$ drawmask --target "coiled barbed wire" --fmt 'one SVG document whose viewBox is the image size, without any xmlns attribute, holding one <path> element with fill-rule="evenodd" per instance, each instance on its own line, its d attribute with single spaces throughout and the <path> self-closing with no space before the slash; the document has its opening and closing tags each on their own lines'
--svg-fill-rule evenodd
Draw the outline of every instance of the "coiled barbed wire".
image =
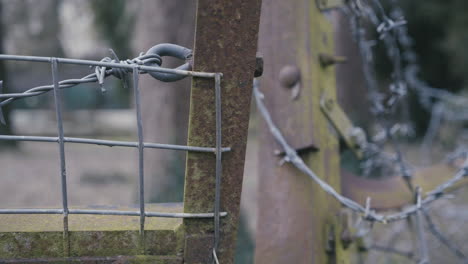
<svg viewBox="0 0 468 264">
<path fill-rule="evenodd" d="M 468 112 L 466 106 L 468 99 L 443 90 L 431 87 L 425 82 L 419 79 L 417 75 L 419 70 L 416 53 L 412 49 L 412 41 L 408 33 L 402 10 L 398 5 L 396 0 L 390 0 L 392 11 L 388 16 L 379 0 L 372 0 L 364 4 L 358 0 L 349 1 L 345 9 L 350 10 L 351 18 L 355 20 L 366 18 L 374 26 L 379 38 L 383 42 L 393 67 L 392 78 L 390 89 L 394 98 L 391 102 L 403 101 L 403 112 L 408 122 L 408 100 L 404 98 L 407 92 L 406 85 L 415 90 L 423 109 L 431 112 L 431 119 L 429 127 L 424 138 L 421 150 L 426 150 L 426 158 L 442 119 L 454 121 L 467 120 Z M 423 215 L 428 227 L 429 231 L 456 256 L 464 263 L 468 263 L 468 259 L 451 240 L 445 237 L 434 224 L 425 207 L 416 214 L 417 228 L 420 252 L 420 262 L 429 262 L 429 254 L 423 232 Z M 372 67 L 372 48 L 366 49 L 361 48 L 361 55 L 367 67 Z M 450 180 L 436 188 L 427 194 L 428 196 L 436 194 L 451 184 L 462 175 L 458 174 Z M 362 34 L 357 36 L 365 36 L 367 30 L 362 24 L 354 23 L 354 31 Z M 394 93 L 391 88 L 396 86 L 402 85 L 401 93 Z M 364 71 L 365 79 L 375 78 L 370 71 Z M 467 155 L 458 150 L 457 157 L 463 156 L 466 162 Z M 419 189 L 411 187 L 411 179 L 408 179 L 409 186 L 415 194 Z M 361 39 L 357 38 L 358 46 L 362 47 Z M 403 64 L 407 64 L 405 68 L 401 68 Z M 403 164 L 403 160 L 399 160 L 399 164 Z M 370 160 L 369 164 L 373 165 L 372 159 Z M 392 144 L 393 139 L 389 138 Z"/>
<path fill-rule="evenodd" d="M 324 191 L 332 196 L 339 202 L 346 207 L 364 216 L 365 220 L 372 222 L 376 222 L 387 223 L 402 220 L 407 218 L 433 202 L 444 197 L 446 190 L 465 178 L 468 174 L 468 158 L 454 176 L 446 182 L 438 186 L 433 190 L 427 193 L 425 198 L 421 200 L 420 205 L 410 205 L 399 212 L 391 214 L 380 214 L 375 211 L 370 209 L 370 205 L 364 206 L 355 201 L 343 196 L 327 183 L 319 177 L 308 167 L 297 153 L 289 144 L 285 139 L 279 129 L 275 124 L 268 110 L 263 102 L 264 96 L 259 89 L 260 83 L 260 79 L 254 79 L 254 85 L 253 92 L 258 110 L 265 121 L 274 139 L 280 146 L 285 154 L 284 161 L 293 164 L 299 170 L 307 175 L 318 184 Z"/>
<path fill-rule="evenodd" d="M 383 11 L 379 8 L 382 14 L 382 22 L 380 22 L 378 15 L 373 10 L 362 4 L 362 2 L 350 1 L 343 11 L 349 16 L 351 27 L 361 55 L 363 59 L 363 72 L 369 94 L 368 98 L 372 105 L 371 113 L 375 116 L 378 123 L 383 128 L 383 137 L 377 142 L 369 142 L 363 150 L 365 155 L 365 162 L 361 163 L 361 167 L 365 175 L 369 175 L 373 171 L 379 168 L 385 167 L 390 168 L 396 165 L 397 169 L 404 178 L 409 188 L 413 188 L 409 180 L 412 176 L 412 170 L 405 159 L 398 142 L 395 139 L 395 126 L 392 126 L 389 117 L 394 111 L 399 102 L 403 101 L 405 110 L 409 109 L 406 102 L 403 99 L 407 93 L 406 85 L 403 79 L 403 73 L 401 68 L 400 53 L 399 49 L 395 48 L 396 42 L 391 33 L 395 28 L 406 24 L 406 20 L 396 21 L 396 22 L 387 17 Z M 393 65 L 392 76 L 392 81 L 389 86 L 390 98 L 386 96 L 379 91 L 379 87 L 374 68 L 374 55 L 372 49 L 376 44 L 378 40 L 368 40 L 367 31 L 364 24 L 364 18 L 367 18 L 375 27 L 380 39 L 388 47 L 387 54 L 391 59 Z M 395 162 L 390 162 L 385 155 L 381 155 L 383 147 L 386 142 L 389 142 L 395 151 Z"/>
<path fill-rule="evenodd" d="M 383 130 L 372 137 L 372 141 L 366 141 L 366 136 L 360 137 L 360 147 L 364 150 L 365 158 L 361 164 L 363 171 L 369 174 L 375 167 L 383 167 L 394 166 L 398 167 L 408 186 L 415 195 L 415 204 L 410 204 L 398 212 L 390 214 L 380 214 L 370 208 L 371 200 L 368 196 L 365 206 L 341 195 L 312 171 L 290 145 L 286 141 L 274 123 L 267 109 L 263 103 L 263 94 L 259 91 L 260 81 L 254 79 L 254 94 L 259 112 L 264 119 L 274 139 L 281 147 L 285 154 L 283 161 L 288 162 L 307 175 L 314 181 L 327 193 L 332 196 L 345 207 L 361 215 L 364 220 L 371 224 L 375 222 L 387 223 L 407 219 L 415 214 L 420 247 L 420 262 L 429 261 L 427 246 L 424 236 L 423 219 L 429 225 L 429 231 L 460 259 L 468 263 L 466 256 L 448 239 L 438 230 L 427 212 L 428 205 L 439 199 L 446 197 L 446 191 L 468 175 L 468 157 L 466 148 L 459 149 L 450 155 L 451 160 L 464 158 L 464 162 L 461 167 L 450 180 L 446 181 L 427 193 L 423 199 L 421 189 L 412 185 L 411 170 L 412 165 L 405 159 L 395 139 L 395 135 L 402 132 L 407 136 L 412 134 L 412 128 L 409 122 L 407 92 L 410 87 L 419 95 L 420 101 L 427 110 L 434 111 L 436 106 L 438 116 L 445 116 L 455 114 L 446 109 L 449 104 L 466 105 L 467 99 L 449 92 L 431 87 L 417 77 L 418 68 L 415 53 L 410 50 L 411 46 L 410 38 L 407 34 L 406 23 L 401 13 L 392 13 L 391 17 L 387 15 L 379 0 L 370 0 L 373 4 L 359 0 L 348 0 L 343 11 L 350 17 L 350 22 L 363 62 L 364 77 L 368 88 L 369 98 L 372 104 L 372 111 Z M 392 64 L 391 82 L 388 87 L 388 96 L 381 92 L 374 70 L 374 56 L 373 47 L 381 40 L 386 48 L 386 53 Z M 397 107 L 401 107 L 406 124 L 396 123 L 392 124 L 390 117 L 395 111 Z M 375 28 L 379 40 L 368 39 L 368 30 L 363 20 L 367 20 Z M 392 145 L 395 153 L 391 154 L 382 150 L 387 141 Z M 453 120 L 465 120 L 464 115 L 456 117 L 448 117 Z M 413 59 L 412 63 L 404 62 L 408 58 Z M 401 52 L 399 45 L 406 48 Z M 416 257 L 416 254 L 411 254 L 410 258 Z"/>
<path fill-rule="evenodd" d="M 459 121 L 468 120 L 468 111 L 465 107 L 468 103 L 468 99 L 441 89 L 431 87 L 417 77 L 419 69 L 417 62 L 417 55 L 412 49 L 413 42 L 409 36 L 406 23 L 401 8 L 397 5 L 396 0 L 391 0 L 392 8 L 391 15 L 387 15 L 379 0 L 359 1 L 348 1 L 342 10 L 350 19 L 350 24 L 363 61 L 363 73 L 369 92 L 369 98 L 372 103 L 372 111 L 383 130 L 380 137 L 374 136 L 364 151 L 367 155 L 365 161 L 360 164 L 364 175 L 368 175 L 377 168 L 384 166 L 391 166 L 391 160 L 381 155 L 383 146 L 388 142 L 394 147 L 398 165 L 402 174 L 408 176 L 412 173 L 410 168 L 414 167 L 406 161 L 393 135 L 397 132 L 401 135 L 411 136 L 414 132 L 409 120 L 407 92 L 408 88 L 413 89 L 416 93 L 422 106 L 431 113 L 431 125 L 427 131 L 420 149 L 427 164 L 429 152 L 424 152 L 431 146 L 442 120 Z M 385 47 L 392 66 L 391 82 L 389 88 L 390 97 L 386 97 L 380 92 L 374 70 L 374 55 L 373 48 L 378 41 L 369 39 L 370 35 L 367 25 L 371 25 L 383 43 Z M 394 111 L 399 101 L 404 119 L 404 124 L 395 123 L 392 127 L 389 120 L 390 116 Z M 394 127 L 399 127 L 398 131 L 392 131 Z"/>
</svg>

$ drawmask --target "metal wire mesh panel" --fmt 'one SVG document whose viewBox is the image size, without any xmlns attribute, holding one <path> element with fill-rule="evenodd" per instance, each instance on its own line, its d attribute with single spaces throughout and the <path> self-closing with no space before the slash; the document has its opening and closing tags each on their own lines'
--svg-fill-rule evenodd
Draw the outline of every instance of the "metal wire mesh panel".
<svg viewBox="0 0 468 264">
<path fill-rule="evenodd" d="M 189 59 L 192 55 L 192 51 L 183 47 L 172 44 L 160 44 L 151 48 L 145 53 L 131 60 L 120 61 L 112 51 L 114 59 L 106 58 L 100 61 L 83 60 L 62 58 L 23 56 L 0 54 L 0 60 L 33 62 L 50 64 L 53 84 L 35 87 L 21 93 L 0 94 L 0 108 L 15 100 L 40 95 L 53 90 L 57 125 L 57 137 L 4 135 L 0 135 L 0 140 L 9 141 L 24 141 L 58 143 L 59 161 L 59 176 L 61 184 L 62 208 L 52 209 L 0 209 L 0 214 L 63 214 L 63 232 L 65 243 L 69 243 L 68 216 L 72 214 L 130 216 L 140 216 L 139 230 L 141 239 L 144 239 L 145 217 L 190 218 L 214 218 L 215 239 L 213 249 L 213 255 L 216 259 L 216 249 L 219 242 L 219 223 L 220 217 L 226 216 L 227 212 L 220 212 L 221 164 L 222 153 L 230 151 L 229 147 L 222 147 L 221 128 L 221 73 L 193 72 L 189 63 L 184 64 L 175 69 L 161 68 L 162 56 L 170 56 L 185 60 Z M 215 97 L 216 125 L 216 145 L 212 147 L 191 146 L 144 142 L 139 81 L 140 74 L 148 74 L 161 81 L 172 82 L 190 76 L 213 79 L 215 83 Z M 113 146 L 138 148 L 138 179 L 139 191 L 138 195 L 139 211 L 97 210 L 69 209 L 67 183 L 67 163 L 65 147 L 65 143 L 88 144 L 106 146 Z M 145 210 L 144 191 L 144 148 L 213 153 L 216 160 L 216 185 L 214 207 L 214 212 L 186 213 L 176 213 L 154 212 Z M 82 83 L 98 83 L 102 86 L 106 77 L 114 76 L 122 80 L 127 86 L 127 77 L 130 73 L 132 77 L 130 82 L 133 87 L 138 141 L 135 142 L 66 137 L 63 128 L 62 105 L 61 91 L 70 88 Z M 60 80 L 59 69 L 60 64 L 82 65 L 95 67 L 95 72 L 80 79 Z M 6 121 L 0 113 L 1 121 L 4 125 Z"/>
</svg>

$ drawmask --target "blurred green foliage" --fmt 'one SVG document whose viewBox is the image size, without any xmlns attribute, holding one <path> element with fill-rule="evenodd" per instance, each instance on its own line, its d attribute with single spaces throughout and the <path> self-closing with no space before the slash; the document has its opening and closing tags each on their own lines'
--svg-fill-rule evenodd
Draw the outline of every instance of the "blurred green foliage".
<svg viewBox="0 0 468 264">
<path fill-rule="evenodd" d="M 431 86 L 452 92 L 459 93 L 466 89 L 468 82 L 467 68 L 468 64 L 468 50 L 465 43 L 468 39 L 468 17 L 465 13 L 468 9 L 468 0 L 448 0 L 444 1 L 436 0 L 413 1 L 399 0 L 397 2 L 403 10 L 410 36 L 413 40 L 413 49 L 417 54 L 420 68 L 419 77 Z M 410 106 L 411 118 L 415 125 L 417 134 L 422 135 L 427 128 L 431 114 L 419 105 L 417 94 L 410 92 Z M 377 57 L 376 66 L 380 81 L 387 82 L 390 78 L 391 66 L 382 44 L 377 47 Z M 389 13 L 389 4 L 393 0 L 382 0 Z"/>
<path fill-rule="evenodd" d="M 468 41 L 468 17 L 466 13 L 468 10 L 468 2 L 465 0 L 447 0 L 443 1 L 437 0 L 411 1 L 400 0 L 399 2 L 405 12 L 410 34 L 414 40 L 414 48 L 419 56 L 420 65 L 422 70 L 421 77 L 426 80 L 433 86 L 443 88 L 453 92 L 458 92 L 466 86 L 468 79 L 466 74 L 468 63 L 468 52 L 465 41 Z"/>
<path fill-rule="evenodd" d="M 130 47 L 131 43 L 130 41 L 134 27 L 135 22 L 133 13 L 128 11 L 128 1 L 124 0 L 115 0 L 111 1 L 105 0 L 91 0 L 90 2 L 94 15 L 94 22 L 99 33 L 102 34 L 104 40 L 108 41 L 110 45 L 119 56 L 126 58 L 132 55 Z"/>
<path fill-rule="evenodd" d="M 90 0 L 91 9 L 94 11 L 94 23 L 97 31 L 115 52 L 120 59 L 124 59 L 133 58 L 135 54 L 132 54 L 131 43 L 132 35 L 135 25 L 135 17 L 133 12 L 129 12 L 128 7 L 128 1 L 124 0 L 115 0 L 111 1 L 105 0 Z M 130 90 L 123 88 L 123 84 L 113 82 L 115 89 L 110 89 L 106 96 L 97 96 L 95 102 L 89 102 L 100 108 L 125 108 L 129 107 Z M 110 97 L 113 101 L 109 100 Z"/>
</svg>

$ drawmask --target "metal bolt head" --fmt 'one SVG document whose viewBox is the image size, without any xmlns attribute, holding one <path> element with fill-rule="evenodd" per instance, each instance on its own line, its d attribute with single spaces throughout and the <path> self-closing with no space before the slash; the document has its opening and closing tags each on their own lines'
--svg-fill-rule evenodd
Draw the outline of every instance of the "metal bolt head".
<svg viewBox="0 0 468 264">
<path fill-rule="evenodd" d="M 292 88 L 300 81 L 301 77 L 300 69 L 297 66 L 293 65 L 286 65 L 280 70 L 279 75 L 279 80 L 282 87 L 287 88 Z"/>
<path fill-rule="evenodd" d="M 256 63 L 255 68 L 254 77 L 258 77 L 262 76 L 264 68 L 264 64 L 263 57 L 261 54 L 257 53 L 256 58 Z"/>
<path fill-rule="evenodd" d="M 322 67 L 325 67 L 330 66 L 336 64 L 345 63 L 347 62 L 347 58 L 342 56 L 338 56 L 329 54 L 322 53 L 320 54 L 319 55 L 319 60 Z"/>
</svg>

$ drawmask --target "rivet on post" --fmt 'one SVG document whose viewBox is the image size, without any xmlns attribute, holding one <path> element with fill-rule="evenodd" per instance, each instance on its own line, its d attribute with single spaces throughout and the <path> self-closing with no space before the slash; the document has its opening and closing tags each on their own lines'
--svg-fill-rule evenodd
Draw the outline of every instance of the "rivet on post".
<svg viewBox="0 0 468 264">
<path fill-rule="evenodd" d="M 279 80 L 282 87 L 286 88 L 291 89 L 291 99 L 296 100 L 299 96 L 301 87 L 300 86 L 301 74 L 300 70 L 297 66 L 293 65 L 287 65 L 283 67 L 282 67 L 279 73 Z"/>
<path fill-rule="evenodd" d="M 258 77 L 262 76 L 264 68 L 264 64 L 263 57 L 260 53 L 257 53 L 256 56 L 256 61 L 255 68 L 254 77 Z"/>
</svg>

